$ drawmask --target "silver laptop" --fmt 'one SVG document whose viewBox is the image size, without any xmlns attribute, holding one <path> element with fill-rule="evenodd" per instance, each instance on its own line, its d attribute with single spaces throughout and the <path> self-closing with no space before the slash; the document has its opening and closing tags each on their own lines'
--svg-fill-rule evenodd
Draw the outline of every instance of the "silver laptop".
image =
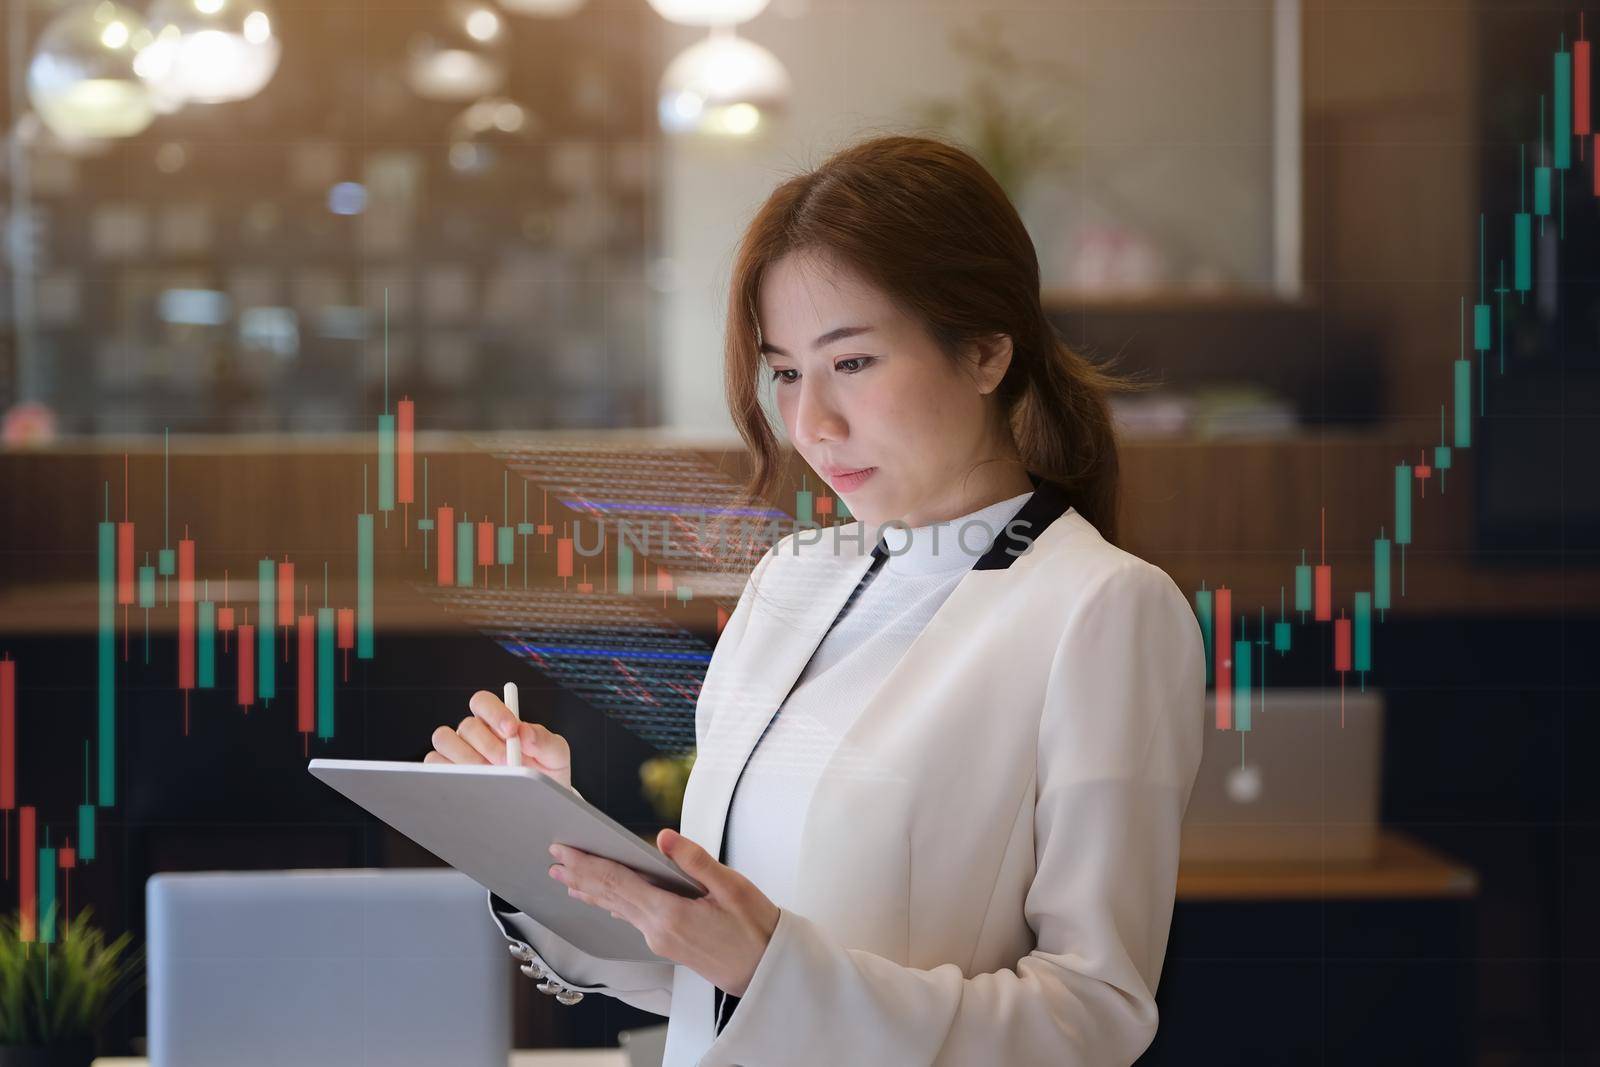
<svg viewBox="0 0 1600 1067">
<path fill-rule="evenodd" d="M 1364 693 L 1351 686 L 1341 695 L 1339 689 L 1276 689 L 1256 690 L 1249 731 L 1217 730 L 1212 719 L 1206 725 L 1202 761 L 1184 821 L 1181 848 L 1184 863 L 1287 862 L 1363 863 L 1376 855 L 1379 815 L 1383 706 L 1381 694 L 1371 688 Z"/>
<path fill-rule="evenodd" d="M 487 910 L 485 890 L 458 871 L 443 869 L 161 874 L 147 882 L 149 1051 L 151 1067 L 249 1067 L 292 1063 L 300 1067 L 344 1065 L 506 1067 L 511 1040 L 511 960 Z"/>
</svg>

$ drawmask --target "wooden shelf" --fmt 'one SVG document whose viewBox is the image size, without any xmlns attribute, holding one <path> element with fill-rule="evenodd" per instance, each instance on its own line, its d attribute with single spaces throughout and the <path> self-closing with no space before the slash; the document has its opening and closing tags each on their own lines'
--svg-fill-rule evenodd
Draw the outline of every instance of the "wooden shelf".
<svg viewBox="0 0 1600 1067">
<path fill-rule="evenodd" d="M 1267 289 L 1239 289 L 1201 290 L 1164 288 L 1141 291 L 1104 291 L 1061 289 L 1047 289 L 1041 293 L 1041 301 L 1047 313 L 1070 313 L 1103 309 L 1160 311 L 1166 309 L 1194 311 L 1242 312 L 1312 307 L 1310 297 L 1285 297 Z"/>
<path fill-rule="evenodd" d="M 1245 439 L 1133 438 L 1122 443 L 1122 547 L 1166 570 L 1183 590 L 1229 586 L 1239 606 L 1267 605 L 1273 611 L 1302 551 L 1332 563 L 1337 597 L 1371 582 L 1372 539 L 1392 524 L 1394 463 L 1415 458 L 1421 429 L 1406 422 L 1359 429 L 1326 428 L 1285 437 Z M 352 501 L 359 503 L 364 465 L 371 463 L 371 435 L 186 437 L 172 441 L 173 538 L 188 526 L 200 544 L 200 573 L 216 584 L 221 571 L 249 578 L 263 555 L 310 561 L 306 580 L 320 579 L 321 560 L 333 560 L 333 582 L 349 581 L 354 568 Z M 125 454 L 131 458 L 132 501 L 141 552 L 162 535 L 164 458 L 160 438 L 69 440 L 39 451 L 0 453 L 0 479 L 10 490 L 0 505 L 0 629 L 9 632 L 94 632 L 95 524 L 106 515 L 105 484 L 111 487 L 111 515 L 121 518 Z M 1600 602 L 1600 568 L 1562 567 L 1559 555 L 1532 567 L 1523 556 L 1502 566 L 1473 547 L 1473 453 L 1461 453 L 1443 496 L 1432 485 L 1414 509 L 1414 542 L 1406 550 L 1404 595 L 1396 553 L 1394 614 L 1406 617 L 1528 616 L 1590 611 Z M 500 508 L 505 467 L 490 451 L 544 446 L 690 453 L 725 480 L 738 481 L 748 461 L 738 443 L 721 438 L 636 430 L 605 433 L 418 434 L 417 455 L 432 458 L 432 502 L 456 505 L 476 515 Z M 376 583 L 387 626 L 422 629 L 450 623 L 420 597 L 389 592 L 409 571 L 394 565 L 392 531 L 381 547 Z M 351 603 L 347 591 L 334 590 L 334 602 Z"/>
<path fill-rule="evenodd" d="M 1176 897 L 1184 901 L 1297 901 L 1419 899 L 1431 898 L 1466 899 L 1477 896 L 1478 878 L 1474 870 L 1428 848 L 1395 830 L 1380 831 L 1377 855 L 1370 864 L 1302 863 L 1180 864 Z"/>
</svg>

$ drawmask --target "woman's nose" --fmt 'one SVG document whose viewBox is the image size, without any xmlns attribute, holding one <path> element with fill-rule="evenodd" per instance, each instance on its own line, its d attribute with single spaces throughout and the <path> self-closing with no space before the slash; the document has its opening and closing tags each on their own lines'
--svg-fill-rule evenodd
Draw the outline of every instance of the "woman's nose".
<svg viewBox="0 0 1600 1067">
<path fill-rule="evenodd" d="M 801 382 L 795 415 L 794 435 L 797 440 L 810 444 L 828 440 L 838 440 L 844 436 L 845 423 L 824 386 L 811 384 L 804 377 Z"/>
</svg>

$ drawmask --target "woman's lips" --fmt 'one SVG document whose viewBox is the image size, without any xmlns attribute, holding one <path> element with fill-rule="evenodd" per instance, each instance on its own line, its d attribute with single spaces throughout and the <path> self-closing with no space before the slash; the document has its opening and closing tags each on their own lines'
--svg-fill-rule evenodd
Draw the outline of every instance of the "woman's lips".
<svg viewBox="0 0 1600 1067">
<path fill-rule="evenodd" d="M 860 486 L 876 471 L 877 467 L 870 467 L 851 472 L 840 474 L 830 474 L 829 479 L 835 489 L 841 492 L 848 492 Z"/>
</svg>

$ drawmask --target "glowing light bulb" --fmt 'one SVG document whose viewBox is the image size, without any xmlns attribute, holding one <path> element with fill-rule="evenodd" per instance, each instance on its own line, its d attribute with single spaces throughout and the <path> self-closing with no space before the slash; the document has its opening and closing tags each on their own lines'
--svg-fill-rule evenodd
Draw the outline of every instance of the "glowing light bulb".
<svg viewBox="0 0 1600 1067">
<path fill-rule="evenodd" d="M 141 56 L 142 66 L 160 101 L 170 109 L 186 103 L 219 103 L 249 98 L 265 87 L 276 71 L 281 53 L 281 44 L 273 32 L 269 0 L 246 0 L 228 5 L 218 0 L 153 0 L 150 11 L 150 26 L 156 37 L 147 57 Z"/>
<path fill-rule="evenodd" d="M 27 93 L 40 120 L 63 141 L 134 136 L 146 129 L 156 114 L 152 92 L 135 67 L 139 55 L 154 40 L 140 14 L 108 0 L 66 8 L 42 32 L 27 70 Z"/>
<path fill-rule="evenodd" d="M 698 133 L 743 138 L 758 130 L 765 115 L 785 107 L 790 90 L 787 72 L 771 52 L 730 32 L 721 32 L 685 50 L 669 64 L 660 82 L 658 116 L 663 129 L 671 133 Z"/>
</svg>

